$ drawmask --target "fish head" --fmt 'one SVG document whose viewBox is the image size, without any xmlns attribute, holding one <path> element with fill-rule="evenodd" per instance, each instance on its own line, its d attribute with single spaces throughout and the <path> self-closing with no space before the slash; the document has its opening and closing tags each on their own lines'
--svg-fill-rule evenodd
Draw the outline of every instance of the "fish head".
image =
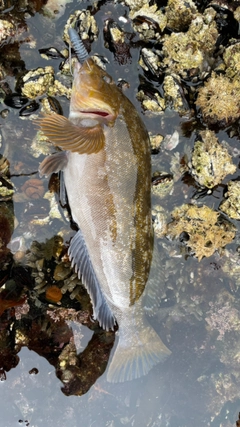
<svg viewBox="0 0 240 427">
<path fill-rule="evenodd" d="M 103 70 L 89 57 L 83 64 L 76 63 L 74 71 L 74 76 L 70 106 L 70 117 L 83 119 L 84 118 L 96 120 L 105 124 L 111 127 L 119 113 L 121 96 L 120 91 L 109 74 Z"/>
</svg>

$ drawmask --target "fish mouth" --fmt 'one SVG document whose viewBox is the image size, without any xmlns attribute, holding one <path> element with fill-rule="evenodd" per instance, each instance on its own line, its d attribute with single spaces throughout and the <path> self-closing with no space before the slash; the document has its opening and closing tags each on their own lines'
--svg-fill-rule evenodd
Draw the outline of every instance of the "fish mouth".
<svg viewBox="0 0 240 427">
<path fill-rule="evenodd" d="M 114 120 L 116 117 L 117 116 L 113 113 L 115 112 L 99 109 L 78 109 L 74 111 L 73 109 L 71 112 L 71 116 L 78 118 L 85 118 L 94 119 L 99 121 L 100 120 L 108 122 Z"/>
<path fill-rule="evenodd" d="M 96 116 L 106 117 L 111 116 L 112 116 L 112 113 L 106 112 L 108 111 L 92 110 L 80 110 L 80 113 L 85 114 Z"/>
</svg>

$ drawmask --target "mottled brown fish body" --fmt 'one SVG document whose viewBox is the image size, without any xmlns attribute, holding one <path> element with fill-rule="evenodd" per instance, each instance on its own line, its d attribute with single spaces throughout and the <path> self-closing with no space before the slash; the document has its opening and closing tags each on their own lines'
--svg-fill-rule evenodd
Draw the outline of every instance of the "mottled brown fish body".
<svg viewBox="0 0 240 427">
<path fill-rule="evenodd" d="M 152 253 L 151 194 L 151 169 L 149 140 L 147 131 L 135 108 L 112 81 L 111 77 L 89 59 L 83 65 L 75 70 L 69 118 L 65 125 L 65 133 L 72 138 L 67 141 L 59 129 L 54 133 L 52 122 L 57 119 L 44 119 L 42 129 L 55 144 L 68 149 L 67 162 L 64 166 L 64 180 L 72 216 L 80 229 L 70 246 L 69 253 L 76 270 L 82 278 L 92 298 L 94 315 L 105 329 L 113 328 L 115 318 L 119 326 L 119 342 L 108 371 L 108 381 L 122 381 L 138 377 L 147 373 L 152 366 L 166 356 L 169 352 L 153 329 L 147 323 L 142 306 L 142 295 L 149 275 Z M 62 118 L 61 124 L 68 119 Z"/>
</svg>

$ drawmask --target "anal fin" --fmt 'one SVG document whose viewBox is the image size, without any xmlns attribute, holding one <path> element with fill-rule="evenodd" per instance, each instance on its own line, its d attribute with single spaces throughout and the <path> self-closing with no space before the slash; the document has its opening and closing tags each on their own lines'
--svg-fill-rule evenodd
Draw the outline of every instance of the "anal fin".
<svg viewBox="0 0 240 427">
<path fill-rule="evenodd" d="M 94 318 L 98 320 L 101 327 L 107 330 L 113 329 L 116 322 L 111 310 L 103 294 L 99 283 L 94 270 L 86 245 L 84 238 L 80 229 L 76 234 L 71 241 L 70 246 L 68 252 L 70 261 L 72 262 L 72 267 L 75 266 L 75 270 L 78 274 L 78 277 L 81 278 L 82 282 L 85 286 L 90 296 L 93 307 L 93 312 Z"/>
</svg>

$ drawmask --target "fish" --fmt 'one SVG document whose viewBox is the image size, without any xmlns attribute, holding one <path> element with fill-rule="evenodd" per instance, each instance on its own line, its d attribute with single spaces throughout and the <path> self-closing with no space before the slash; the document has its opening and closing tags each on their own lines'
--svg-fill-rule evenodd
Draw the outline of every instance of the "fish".
<svg viewBox="0 0 240 427">
<path fill-rule="evenodd" d="M 153 236 L 151 212 L 151 169 L 150 146 L 148 132 L 136 109 L 115 83 L 111 76 L 97 65 L 89 55 L 83 51 L 80 45 L 81 55 L 74 68 L 71 100 L 68 118 L 55 113 L 40 118 L 40 127 L 45 136 L 56 146 L 62 150 L 45 158 L 39 168 L 40 175 L 48 176 L 54 172 L 61 172 L 60 198 L 63 204 L 68 201 L 72 217 L 79 229 L 71 240 L 68 252 L 70 261 L 84 284 L 90 296 L 93 308 L 93 316 L 105 330 L 113 330 L 118 324 L 117 343 L 107 371 L 107 382 L 121 382 L 133 380 L 147 374 L 153 366 L 167 357 L 170 353 L 146 318 L 142 301 L 150 270 L 153 247 Z M 74 47 L 77 45 L 74 32 Z"/>
</svg>

